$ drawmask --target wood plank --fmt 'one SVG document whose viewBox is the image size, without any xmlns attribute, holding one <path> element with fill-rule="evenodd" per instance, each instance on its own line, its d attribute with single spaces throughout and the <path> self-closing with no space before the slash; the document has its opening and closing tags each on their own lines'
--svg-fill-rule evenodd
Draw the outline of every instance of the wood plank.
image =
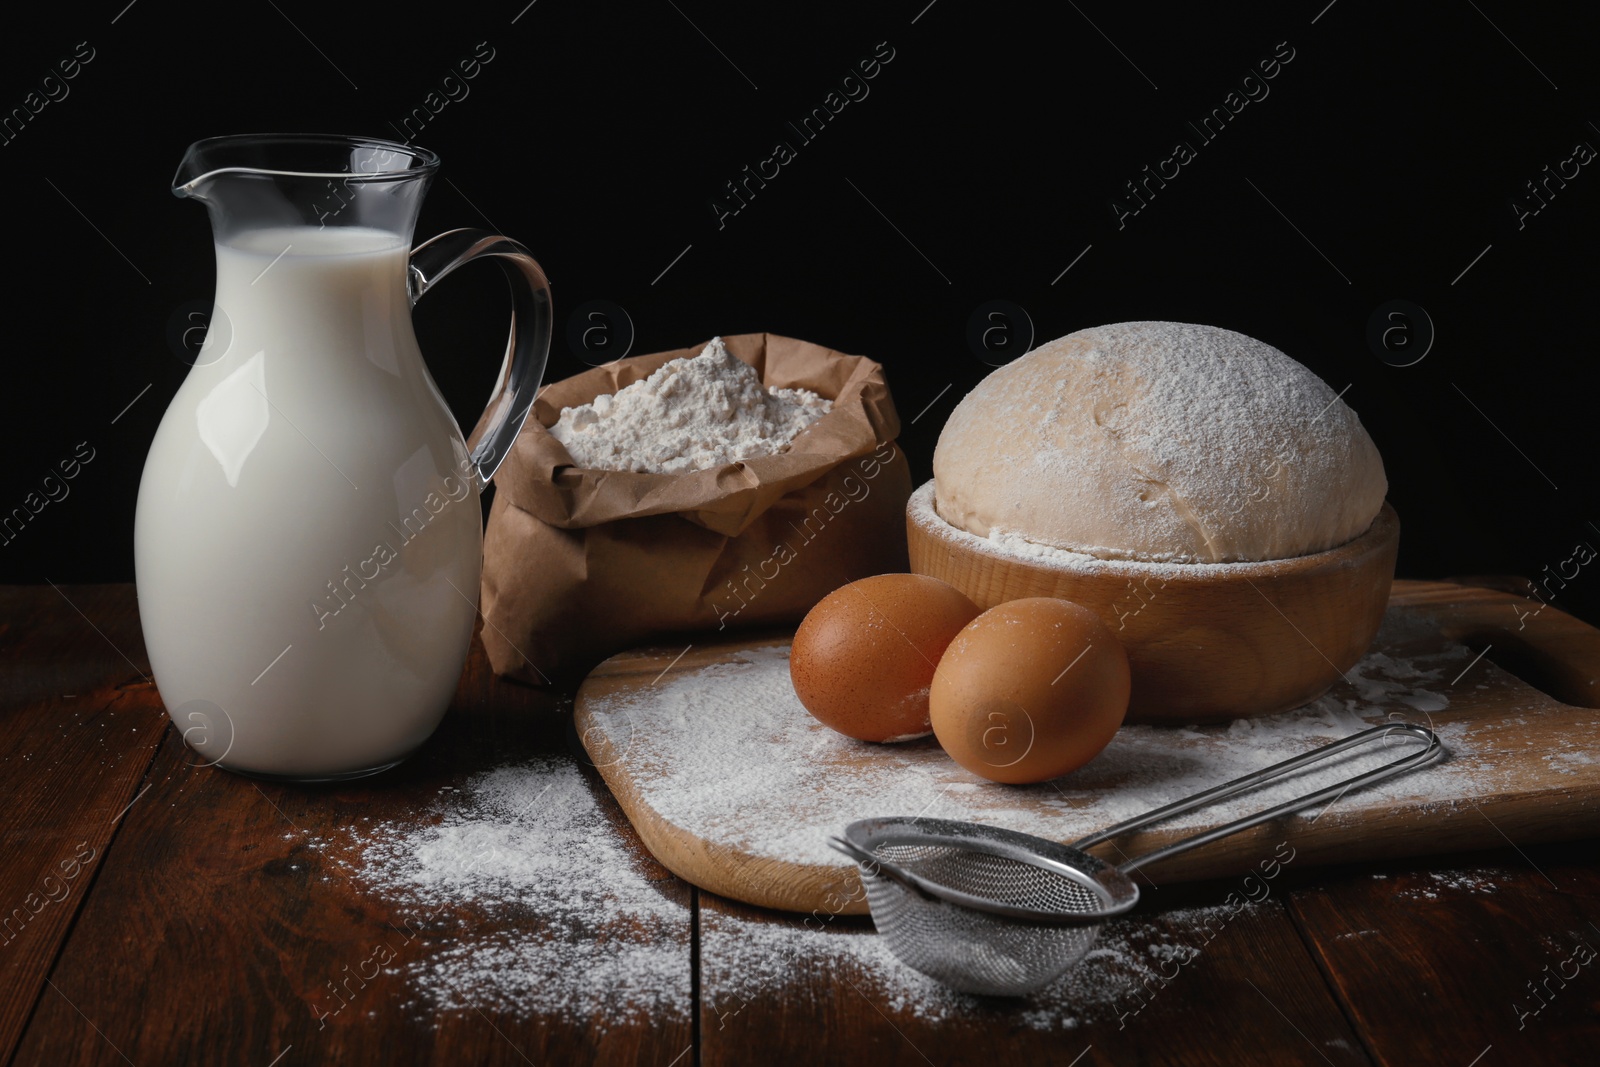
<svg viewBox="0 0 1600 1067">
<path fill-rule="evenodd" d="M 1440 1064 L 1573 1064 L 1591 1062 L 1600 1043 L 1600 895 L 1599 840 L 1419 862 L 1329 873 L 1290 893 L 1289 904 L 1376 1059 L 1383 1065 Z"/>
<path fill-rule="evenodd" d="M 1488 657 L 1542 692 L 1571 707 L 1600 708 L 1600 630 L 1534 597 L 1484 588 L 1467 592 L 1448 583 L 1408 582 L 1404 584 L 1406 603 L 1434 607 L 1442 623 L 1441 636 L 1476 649 L 1488 649 Z"/>
<path fill-rule="evenodd" d="M 1241 882 L 1215 882 L 1160 889 L 1160 907 L 1106 925 L 1094 951 L 1056 985 L 1026 1000 L 967 997 L 945 991 L 891 959 L 867 920 L 846 916 L 814 918 L 809 929 L 796 917 L 701 893 L 701 1061 L 706 1067 L 861 1062 L 880 1064 L 965 1064 L 992 1067 L 998 1057 L 1016 1063 L 1189 1065 L 1302 1064 L 1320 1067 L 1370 1063 L 1269 882 L 1249 889 L 1260 901 L 1236 909 L 1227 894 L 1245 891 Z"/>
<path fill-rule="evenodd" d="M 1096 762 L 1057 783 L 1027 787 L 993 786 L 955 767 L 931 740 L 884 747 L 846 741 L 814 723 L 792 696 L 782 655 L 788 635 L 767 633 L 689 647 L 643 649 L 610 658 L 590 675 L 578 692 L 576 719 L 585 744 L 648 847 L 673 871 L 702 888 L 755 904 L 807 912 L 856 889 L 855 868 L 820 845 L 855 817 L 920 814 L 991 822 L 1065 841 L 1104 827 L 1104 801 L 1140 787 L 1154 807 L 1311 747 L 1331 734 L 1319 718 L 1304 721 L 1304 736 L 1240 742 L 1263 749 L 1260 762 L 1206 777 L 1206 754 L 1230 740 L 1227 726 L 1178 731 L 1155 726 L 1128 726 Z M 1600 702 L 1600 631 L 1554 609 L 1491 589 L 1401 581 L 1374 651 L 1372 677 L 1335 685 L 1329 699 L 1356 705 L 1369 724 L 1395 718 L 1427 722 L 1454 747 L 1452 758 L 1392 784 L 1345 795 L 1321 817 L 1268 824 L 1165 862 L 1151 872 L 1161 882 L 1217 877 L 1248 868 L 1252 857 L 1290 831 L 1302 865 L 1500 846 L 1503 832 L 1522 842 L 1567 838 L 1600 832 L 1600 734 L 1600 715 L 1579 704 Z M 1102 855 L 1138 855 L 1233 817 L 1218 813 L 1186 827 L 1168 826 L 1116 839 Z M 716 699 L 686 708 L 665 698 L 673 681 L 720 670 Z M 1404 680 L 1414 664 L 1425 664 L 1433 680 L 1412 690 Z M 802 840 L 790 832 L 783 851 L 772 845 L 775 827 L 810 831 Z M 1149 768 L 1172 767 L 1171 780 L 1151 781 Z M 1305 790 L 1300 788 L 1274 787 L 1273 803 Z M 696 773 L 706 796 L 685 800 Z M 1397 757 L 1377 746 L 1370 765 Z M 712 766 L 702 754 L 724 749 L 726 758 Z M 761 768 L 735 778 L 724 768 Z"/>
<path fill-rule="evenodd" d="M 44 587 L 0 587 L 0 841 L 5 859 L 0 865 L 0 1062 L 9 1062 L 33 1007 L 47 988 L 45 980 L 121 821 L 122 812 L 133 799 L 169 720 L 152 686 L 142 678 L 148 669 L 131 585 Z"/>
<path fill-rule="evenodd" d="M 474 938 L 515 940 L 540 930 L 541 904 L 535 900 L 519 913 L 486 910 L 473 899 L 454 900 L 421 915 L 361 883 L 350 872 L 352 830 L 364 821 L 425 824 L 438 798 L 474 772 L 540 758 L 568 761 L 568 720 L 546 695 L 493 679 L 477 639 L 455 703 L 436 737 L 412 760 L 385 775 L 335 786 L 305 787 L 263 783 L 197 765 L 174 732 L 169 734 L 150 771 L 151 791 L 130 813 L 24 1034 L 16 1061 L 49 1064 L 219 1062 L 252 1063 L 497 1064 L 611 1062 L 672 1063 L 691 1043 L 692 1013 L 588 1017 L 544 1016 L 511 1005 L 449 1008 L 419 994 L 413 980 L 419 967 L 450 967 L 448 950 Z M 667 936 L 665 951 L 679 953 L 685 1005 L 691 981 L 690 890 L 640 853 L 640 860 L 682 912 L 682 929 Z M 635 840 L 596 778 L 587 780 L 599 804 L 591 833 Z M 379 945 L 395 955 L 372 976 Z M 579 930 L 575 937 L 599 946 L 599 933 Z"/>
</svg>

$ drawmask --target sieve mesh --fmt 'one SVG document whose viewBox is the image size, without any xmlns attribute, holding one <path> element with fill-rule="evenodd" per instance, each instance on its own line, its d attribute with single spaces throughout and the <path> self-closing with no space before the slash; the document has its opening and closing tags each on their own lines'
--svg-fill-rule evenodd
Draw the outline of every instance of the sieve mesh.
<svg viewBox="0 0 1600 1067">
<path fill-rule="evenodd" d="M 895 844 L 880 844 L 873 853 L 936 884 L 1001 904 L 1066 915 L 1074 915 L 1101 911 L 1106 904 L 1102 893 L 1056 870 L 982 850 L 941 844 Z"/>
<path fill-rule="evenodd" d="M 1042 988 L 1090 950 L 1097 936 L 1097 925 L 1055 926 L 1004 916 L 930 897 L 887 877 L 863 869 L 862 878 L 876 927 L 897 957 L 923 973 L 966 993 L 1015 997 Z M 1106 900 L 1099 891 L 1060 871 L 989 852 L 945 843 L 899 843 L 879 845 L 872 853 L 940 886 L 1005 905 L 1069 916 L 1103 910 Z"/>
</svg>

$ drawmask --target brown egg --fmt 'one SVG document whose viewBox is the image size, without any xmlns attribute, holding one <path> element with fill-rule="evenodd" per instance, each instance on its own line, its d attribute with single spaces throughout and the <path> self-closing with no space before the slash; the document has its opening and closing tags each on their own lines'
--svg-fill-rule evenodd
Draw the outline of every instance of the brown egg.
<svg viewBox="0 0 1600 1067">
<path fill-rule="evenodd" d="M 878 575 L 847 584 L 826 596 L 805 616 L 793 640 L 790 663 L 792 684 L 802 704 L 821 722 L 846 735 L 865 741 L 899 741 L 929 733 L 929 689 L 939 660 L 950 640 L 980 613 L 976 605 L 953 587 L 933 577 L 899 573 Z"/>
<path fill-rule="evenodd" d="M 1027 783 L 1051 780 L 1081 767 L 1107 746 L 1121 725 L 1129 703 L 1130 675 L 1126 651 L 1093 610 L 1072 602 L 1053 598 L 1028 598 L 1001 603 L 969 623 L 949 645 L 935 675 L 931 691 L 931 720 L 937 739 L 951 757 L 969 771 L 996 782 Z"/>
</svg>

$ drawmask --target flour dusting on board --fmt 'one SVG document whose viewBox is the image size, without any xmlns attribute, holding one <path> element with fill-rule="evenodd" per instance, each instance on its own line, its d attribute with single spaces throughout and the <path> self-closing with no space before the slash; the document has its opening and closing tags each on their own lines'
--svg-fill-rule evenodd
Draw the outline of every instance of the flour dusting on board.
<svg viewBox="0 0 1600 1067">
<path fill-rule="evenodd" d="M 946 757 L 933 739 L 883 746 L 854 741 L 819 724 L 797 701 L 790 680 L 786 644 L 738 652 L 734 660 L 665 679 L 645 692 L 598 699 L 588 704 L 592 722 L 627 762 L 640 800 L 669 822 L 709 841 L 763 857 L 835 867 L 842 862 L 826 841 L 851 820 L 876 816 L 917 815 L 982 822 L 1067 841 L 1401 715 L 1426 723 L 1429 713 L 1446 710 L 1449 679 L 1472 654 L 1447 642 L 1439 652 L 1407 658 L 1374 651 L 1347 672 L 1347 680 L 1303 708 L 1272 716 L 1198 727 L 1127 725 L 1101 755 L 1079 771 L 1050 783 L 1027 787 L 997 786 L 968 773 Z M 1472 794 L 1488 771 L 1473 759 L 1464 724 L 1437 727 L 1453 758 L 1342 798 L 1335 806 L 1349 810 L 1365 804 L 1452 804 Z M 1412 750 L 1416 741 L 1376 742 L 1213 808 L 1172 819 L 1172 829 L 1224 821 L 1391 761 Z"/>
</svg>

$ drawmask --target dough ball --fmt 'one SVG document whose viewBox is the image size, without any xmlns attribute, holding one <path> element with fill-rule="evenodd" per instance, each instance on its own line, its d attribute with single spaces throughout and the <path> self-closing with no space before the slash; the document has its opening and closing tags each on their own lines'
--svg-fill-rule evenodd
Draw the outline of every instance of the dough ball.
<svg viewBox="0 0 1600 1067">
<path fill-rule="evenodd" d="M 1336 547 L 1365 532 L 1380 510 L 1387 490 L 1382 460 L 1356 414 L 1314 373 L 1268 344 L 1212 326 L 1135 321 L 1082 330 L 1048 343 L 990 374 L 958 404 L 941 434 L 934 457 L 935 507 L 945 522 L 982 537 L 997 533 L 1102 558 L 1193 563 L 1282 560 Z"/>
</svg>

